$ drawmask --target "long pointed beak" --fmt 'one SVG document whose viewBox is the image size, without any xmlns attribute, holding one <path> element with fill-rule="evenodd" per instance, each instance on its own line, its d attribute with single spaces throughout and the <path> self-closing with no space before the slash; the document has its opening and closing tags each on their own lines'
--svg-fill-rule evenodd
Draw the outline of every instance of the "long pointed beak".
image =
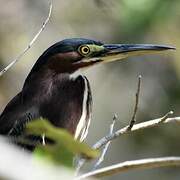
<svg viewBox="0 0 180 180">
<path fill-rule="evenodd" d="M 100 60 L 104 62 L 109 62 L 123 59 L 128 57 L 141 55 L 152 54 L 163 51 L 168 50 L 175 50 L 175 47 L 162 45 L 144 44 L 106 44 L 102 46 L 104 46 L 105 50 L 103 54 L 101 54 Z"/>
</svg>

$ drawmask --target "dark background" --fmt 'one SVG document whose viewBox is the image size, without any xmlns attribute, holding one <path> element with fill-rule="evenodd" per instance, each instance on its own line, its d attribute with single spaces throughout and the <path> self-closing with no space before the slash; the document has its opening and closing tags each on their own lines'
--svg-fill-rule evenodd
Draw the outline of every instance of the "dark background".
<svg viewBox="0 0 180 180">
<path fill-rule="evenodd" d="M 116 129 L 123 127 L 128 124 L 133 112 L 137 80 L 139 74 L 143 76 L 139 109 L 137 118 L 138 122 L 145 121 L 163 116 L 167 111 L 174 110 L 174 116 L 180 116 L 180 60 L 179 62 L 180 53 L 179 49 L 180 43 L 180 1 L 176 0 L 113 0 L 109 1 L 101 0 L 80 0 L 76 1 L 72 0 L 54 0 L 53 13 L 50 22 L 35 44 L 14 67 L 0 78 L 0 110 L 2 111 L 4 107 L 13 96 L 21 89 L 26 76 L 37 59 L 45 49 L 55 42 L 65 38 L 76 37 L 82 37 L 96 39 L 108 43 L 151 43 L 164 44 L 176 46 L 177 50 L 166 52 L 160 55 L 153 55 L 131 58 L 125 61 L 96 66 L 83 72 L 87 76 L 90 81 L 92 89 L 94 103 L 93 110 L 93 118 L 88 137 L 87 143 L 91 145 L 108 133 L 110 124 L 114 113 L 118 115 L 118 121 L 116 124 Z M 4 67 L 21 52 L 39 29 L 48 12 L 48 3 L 44 0 L 0 0 L 0 69 Z M 110 165 L 124 161 L 129 160 L 151 157 L 171 156 L 180 155 L 180 127 L 168 124 L 160 127 L 137 132 L 130 135 L 125 135 L 114 141 L 111 145 L 107 153 L 106 158 L 102 166 Z M 180 173 L 178 168 L 163 168 L 150 170 L 134 171 L 110 177 L 104 179 L 112 180 L 119 179 L 132 180 L 144 179 L 148 180 L 152 179 L 165 180 L 171 179 L 176 180 L 180 179 Z"/>
</svg>

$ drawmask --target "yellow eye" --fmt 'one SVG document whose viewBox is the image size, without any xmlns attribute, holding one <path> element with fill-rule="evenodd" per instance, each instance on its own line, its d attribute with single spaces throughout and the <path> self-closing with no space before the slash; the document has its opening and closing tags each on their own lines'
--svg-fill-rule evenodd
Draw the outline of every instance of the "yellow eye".
<svg viewBox="0 0 180 180">
<path fill-rule="evenodd" d="M 79 48 L 79 53 L 84 56 L 86 56 L 90 53 L 90 49 L 89 46 L 85 45 L 81 46 Z"/>
</svg>

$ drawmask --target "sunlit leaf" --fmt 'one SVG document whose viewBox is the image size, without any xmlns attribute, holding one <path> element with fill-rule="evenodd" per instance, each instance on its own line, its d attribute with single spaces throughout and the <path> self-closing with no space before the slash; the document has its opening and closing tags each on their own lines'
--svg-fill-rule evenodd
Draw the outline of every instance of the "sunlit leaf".
<svg viewBox="0 0 180 180">
<path fill-rule="evenodd" d="M 60 128 L 58 128 L 49 123 L 49 121 L 44 119 L 37 119 L 27 124 L 26 129 L 27 134 L 42 136 L 43 134 L 48 138 L 54 141 L 56 143 L 46 145 L 46 146 L 41 145 L 36 149 L 35 154 L 41 157 L 45 157 L 51 161 L 57 164 L 62 164 L 66 166 L 72 167 L 73 161 L 74 156 L 79 155 L 83 155 L 89 158 L 95 158 L 99 155 L 98 151 L 91 148 L 87 145 L 78 141 L 75 141 L 73 136 L 68 132 L 64 129 Z"/>
<path fill-rule="evenodd" d="M 73 164 L 74 154 L 64 147 L 63 146 L 59 147 L 58 145 L 47 145 L 45 146 L 41 146 L 37 147 L 34 153 L 34 154 L 37 159 L 44 160 L 48 163 L 50 162 L 56 165 L 61 165 L 69 167 L 73 167 Z"/>
</svg>

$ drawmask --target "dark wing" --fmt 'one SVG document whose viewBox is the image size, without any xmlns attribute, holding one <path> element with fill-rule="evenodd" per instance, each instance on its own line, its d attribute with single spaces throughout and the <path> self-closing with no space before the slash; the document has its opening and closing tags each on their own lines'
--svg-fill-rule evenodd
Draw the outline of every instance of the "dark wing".
<svg viewBox="0 0 180 180">
<path fill-rule="evenodd" d="M 25 124 L 31 120 L 39 117 L 38 109 L 33 106 L 34 105 L 24 103 L 22 98 L 22 94 L 21 92 L 15 96 L 7 105 L 2 113 L 0 117 L 0 134 L 6 135 L 17 136 L 22 134 Z"/>
</svg>

